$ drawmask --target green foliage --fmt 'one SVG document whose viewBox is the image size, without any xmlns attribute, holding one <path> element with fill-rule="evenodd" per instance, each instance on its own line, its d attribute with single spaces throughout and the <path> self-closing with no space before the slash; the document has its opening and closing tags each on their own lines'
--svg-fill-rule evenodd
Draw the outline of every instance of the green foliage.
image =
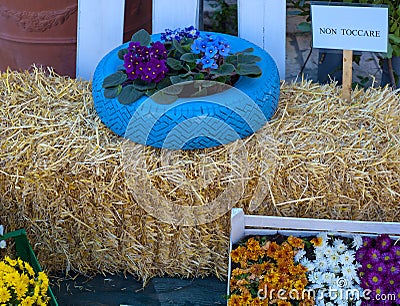
<svg viewBox="0 0 400 306">
<path fill-rule="evenodd" d="M 163 99 L 168 102 L 178 98 L 182 90 L 178 84 L 190 81 L 202 81 L 200 86 L 191 93 L 191 96 L 197 96 L 215 92 L 216 88 L 211 89 L 207 89 L 206 81 L 211 81 L 212 85 L 216 82 L 227 84 L 232 86 L 239 76 L 258 77 L 262 74 L 261 68 L 257 64 L 262 58 L 251 54 L 255 50 L 252 48 L 248 48 L 240 52 L 232 53 L 226 53 L 229 55 L 219 56 L 216 60 L 217 68 L 208 67 L 202 62 L 204 59 L 204 52 L 194 52 L 191 48 L 194 43 L 194 38 L 183 37 L 181 40 L 175 40 L 163 42 L 166 54 L 166 58 L 165 63 L 168 69 L 162 79 L 156 82 L 150 81 L 150 82 L 137 78 L 133 80 L 128 78 L 126 70 L 122 69 L 106 77 L 103 82 L 104 94 L 105 98 L 118 98 L 118 101 L 123 104 L 129 104 L 135 101 L 144 95 L 151 96 L 158 93 L 157 99 Z M 141 46 L 148 46 L 151 42 L 151 35 L 143 29 L 132 36 L 132 41 L 136 42 L 140 42 Z M 118 57 L 124 61 L 124 55 L 128 53 L 128 49 L 123 49 L 118 51 Z M 161 94 L 159 90 L 167 88 L 172 85 L 176 85 L 166 90 Z M 201 37 L 197 39 L 205 39 Z"/>
<path fill-rule="evenodd" d="M 238 28 L 237 23 L 238 25 L 237 12 L 237 4 L 229 4 L 224 0 L 205 0 L 214 10 L 211 16 L 212 21 L 212 25 L 208 29 L 206 24 L 205 26 L 205 30 L 216 32 L 229 34 L 234 35 L 238 35 Z"/>
</svg>

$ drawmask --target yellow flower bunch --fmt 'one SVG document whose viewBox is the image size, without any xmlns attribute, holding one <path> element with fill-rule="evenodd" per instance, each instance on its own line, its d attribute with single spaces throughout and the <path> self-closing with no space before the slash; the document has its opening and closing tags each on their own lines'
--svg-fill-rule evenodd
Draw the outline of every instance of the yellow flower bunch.
<svg viewBox="0 0 400 306">
<path fill-rule="evenodd" d="M 272 305 L 285 306 L 294 304 L 304 306 L 309 306 L 314 305 L 314 301 L 306 296 L 302 295 L 308 282 L 306 274 L 307 269 L 299 263 L 295 263 L 294 258 L 296 254 L 299 250 L 304 249 L 304 240 L 291 236 L 280 244 L 256 237 L 249 238 L 246 243 L 239 246 L 231 252 L 231 261 L 236 264 L 236 268 L 232 269 L 230 283 L 230 294 L 228 302 L 229 306 L 240 305 Z"/>
<path fill-rule="evenodd" d="M 46 305 L 50 299 L 47 294 L 49 283 L 48 278 L 44 272 L 39 272 L 37 276 L 30 264 L 20 259 L 14 260 L 7 256 L 0 263 L 0 306 L 19 305 Z"/>
</svg>

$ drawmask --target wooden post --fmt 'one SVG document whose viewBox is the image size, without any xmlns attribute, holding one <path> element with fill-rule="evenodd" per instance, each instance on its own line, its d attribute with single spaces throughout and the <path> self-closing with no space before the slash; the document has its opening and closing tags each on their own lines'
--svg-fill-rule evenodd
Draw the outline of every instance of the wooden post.
<svg viewBox="0 0 400 306">
<path fill-rule="evenodd" d="M 343 67 L 342 88 L 342 98 L 350 102 L 351 100 L 352 80 L 352 71 L 353 51 L 351 50 L 344 50 L 343 53 Z"/>
</svg>

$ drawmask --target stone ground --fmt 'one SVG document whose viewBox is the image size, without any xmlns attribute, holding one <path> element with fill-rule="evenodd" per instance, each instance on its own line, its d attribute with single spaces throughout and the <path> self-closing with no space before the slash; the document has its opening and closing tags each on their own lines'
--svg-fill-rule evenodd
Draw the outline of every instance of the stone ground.
<svg viewBox="0 0 400 306">
<path fill-rule="evenodd" d="M 92 279 L 87 279 L 81 276 L 74 279 L 61 279 L 52 286 L 55 295 L 60 305 L 178 305 L 227 305 L 224 297 L 226 293 L 227 283 L 212 277 L 201 279 L 157 278 L 152 279 L 143 290 L 141 283 L 131 276 L 111 276 L 98 276 Z M 298 31 L 295 26 L 303 20 L 295 16 L 289 16 L 287 20 L 287 30 L 286 81 L 290 82 L 301 78 L 300 71 L 304 65 L 303 74 L 305 78 L 318 82 L 318 72 L 319 50 L 311 50 L 311 34 Z M 354 64 L 353 81 L 358 82 L 357 76 L 367 77 L 371 75 L 375 75 L 375 83 L 380 84 L 381 73 L 376 55 L 372 53 L 362 53 L 360 65 Z M 368 84 L 371 84 L 371 77 Z"/>
</svg>

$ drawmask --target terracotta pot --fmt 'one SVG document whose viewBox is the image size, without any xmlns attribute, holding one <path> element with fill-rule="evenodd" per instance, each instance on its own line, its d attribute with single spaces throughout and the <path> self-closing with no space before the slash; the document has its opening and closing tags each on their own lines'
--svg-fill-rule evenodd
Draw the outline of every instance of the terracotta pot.
<svg viewBox="0 0 400 306">
<path fill-rule="evenodd" d="M 24 0 L 2 0 L 0 6 L 0 71 L 4 71 L 9 67 L 14 70 L 21 70 L 28 69 L 33 64 L 53 67 L 58 74 L 75 77 L 76 67 L 77 16 L 78 0 L 42 0 L 38 1 Z M 129 40 L 133 33 L 143 27 L 151 32 L 151 1 L 141 0 L 126 0 L 125 15 L 124 41 Z"/>
</svg>

